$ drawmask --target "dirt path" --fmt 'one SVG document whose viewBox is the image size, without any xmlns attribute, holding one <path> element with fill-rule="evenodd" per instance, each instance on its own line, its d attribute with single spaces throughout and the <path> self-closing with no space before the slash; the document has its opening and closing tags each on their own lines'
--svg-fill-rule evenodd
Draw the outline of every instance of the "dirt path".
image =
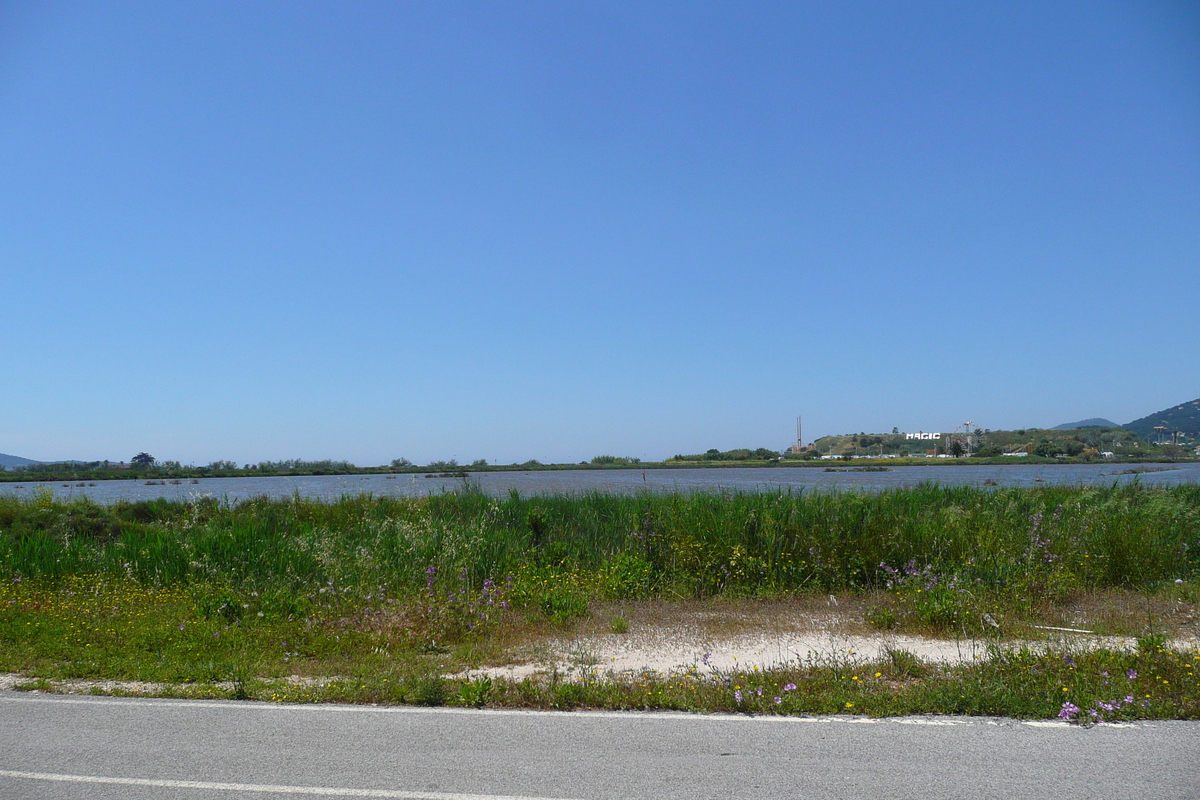
<svg viewBox="0 0 1200 800">
<path fill-rule="evenodd" d="M 904 650 L 926 662 L 962 663 L 986 657 L 989 643 L 984 640 L 941 638 L 880 632 L 865 624 L 859 602 L 831 598 L 773 603 L 628 603 L 597 610 L 592 619 L 569 636 L 551 637 L 513 651 L 513 664 L 471 670 L 471 674 L 518 679 L 555 670 L 568 677 L 653 671 L 661 673 L 716 670 L 767 669 L 791 663 L 854 664 L 886 658 L 889 651 Z M 1053 646 L 1058 649 L 1135 648 L 1136 639 L 1047 630 L 1037 640 L 1002 640 L 1002 648 Z M 1181 642 L 1194 647 L 1196 638 L 1190 635 Z"/>
</svg>

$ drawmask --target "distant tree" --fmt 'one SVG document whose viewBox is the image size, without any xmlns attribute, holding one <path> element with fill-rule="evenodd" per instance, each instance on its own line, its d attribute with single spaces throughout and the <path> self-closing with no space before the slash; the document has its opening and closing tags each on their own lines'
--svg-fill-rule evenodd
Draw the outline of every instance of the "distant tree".
<svg viewBox="0 0 1200 800">
<path fill-rule="evenodd" d="M 397 470 L 412 466 L 412 462 L 406 458 L 395 458 L 391 461 L 390 466 L 393 470 Z"/>
<path fill-rule="evenodd" d="M 966 452 L 961 440 L 954 439 L 950 445 L 949 450 L 949 454 L 956 458 L 962 457 Z"/>
<path fill-rule="evenodd" d="M 477 469 L 484 468 L 488 467 L 488 461 L 485 459 L 478 459 L 473 461 L 470 466 Z"/>
<path fill-rule="evenodd" d="M 892 433 L 894 435 L 899 435 L 900 431 L 899 433 L 898 427 L 893 426 Z"/>
<path fill-rule="evenodd" d="M 156 459 L 151 455 L 145 452 L 139 452 L 138 454 L 131 458 L 131 464 L 137 466 L 152 466 L 156 463 Z"/>
<path fill-rule="evenodd" d="M 1059 444 L 1043 439 L 1034 449 L 1033 454 L 1042 457 L 1052 458 L 1061 454 L 1065 451 Z"/>
<path fill-rule="evenodd" d="M 1002 456 L 1003 452 L 999 446 L 993 445 L 985 445 L 977 450 L 973 455 L 973 457 L 985 458 Z"/>
</svg>

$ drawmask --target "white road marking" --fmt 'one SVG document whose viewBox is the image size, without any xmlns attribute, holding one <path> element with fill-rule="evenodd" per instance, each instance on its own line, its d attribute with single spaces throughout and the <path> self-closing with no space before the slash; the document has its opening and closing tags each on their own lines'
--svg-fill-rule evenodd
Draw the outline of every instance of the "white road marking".
<svg viewBox="0 0 1200 800">
<path fill-rule="evenodd" d="M 224 791 L 326 796 L 387 798 L 397 798 L 403 800 L 557 800 L 553 798 L 540 798 L 524 796 L 409 791 L 278 785 L 154 779 L 127 778 L 0 770 L 0 777 L 59 782 L 139 786 L 162 788 L 183 788 Z"/>
</svg>

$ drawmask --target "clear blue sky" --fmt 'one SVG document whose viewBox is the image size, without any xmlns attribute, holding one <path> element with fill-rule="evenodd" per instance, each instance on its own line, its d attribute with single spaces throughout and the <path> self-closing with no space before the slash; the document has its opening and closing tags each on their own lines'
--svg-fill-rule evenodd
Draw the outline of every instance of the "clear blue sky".
<svg viewBox="0 0 1200 800">
<path fill-rule="evenodd" d="M 1200 6 L 1186 2 L 719 3 L 73 2 L 0 2 L 0 330 L 3 336 L 0 451 L 36 459 L 126 459 L 139 451 L 182 462 L 336 457 L 365 465 L 410 460 L 577 461 L 605 453 L 655 459 L 717 447 L 786 447 L 801 413 L 807 434 L 951 428 L 968 419 L 990 429 L 1049 425 L 1097 415 L 1123 422 L 1200 395 Z"/>
</svg>

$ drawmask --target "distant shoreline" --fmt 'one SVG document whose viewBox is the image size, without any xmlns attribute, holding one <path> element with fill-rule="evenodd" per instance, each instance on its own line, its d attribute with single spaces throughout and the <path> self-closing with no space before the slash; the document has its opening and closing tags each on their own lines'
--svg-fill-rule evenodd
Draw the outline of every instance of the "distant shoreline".
<svg viewBox="0 0 1200 800">
<path fill-rule="evenodd" d="M 114 481 L 185 480 L 211 478 L 297 477 L 331 475 L 410 475 L 422 477 L 451 475 L 464 478 L 492 473 L 559 471 L 614 471 L 753 468 L 762 469 L 786 469 L 799 468 L 826 469 L 832 466 L 881 467 L 1045 466 L 1050 465 L 1082 466 L 1103 464 L 1114 465 L 1166 465 L 1198 463 L 1200 458 L 1122 457 L 1103 459 L 1030 457 L 892 458 L 818 459 L 807 460 L 783 458 L 775 461 L 676 461 L 629 464 L 524 464 L 475 466 L 457 465 L 448 469 L 442 466 L 412 466 L 397 470 L 385 466 L 335 470 L 290 470 L 282 471 L 253 469 L 217 470 L 185 467 L 181 469 L 154 468 L 136 469 L 109 468 L 91 469 L 67 469 L 51 472 L 6 470 L 0 472 L 0 483 L 36 483 Z"/>
</svg>

